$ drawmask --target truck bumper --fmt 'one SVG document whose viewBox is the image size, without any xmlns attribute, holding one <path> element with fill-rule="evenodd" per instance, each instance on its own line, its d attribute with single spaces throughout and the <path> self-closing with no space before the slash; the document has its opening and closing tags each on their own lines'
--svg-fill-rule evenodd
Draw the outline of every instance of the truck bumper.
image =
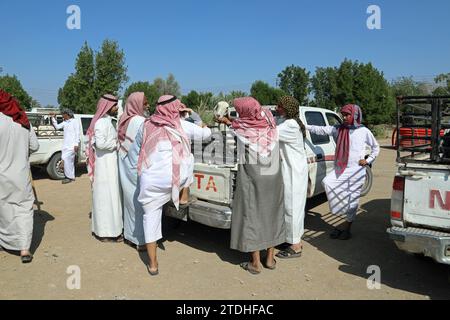
<svg viewBox="0 0 450 320">
<path fill-rule="evenodd" d="M 185 221 L 190 220 L 209 226 L 222 229 L 231 229 L 231 208 L 203 201 L 197 200 L 190 204 L 188 208 L 183 210 L 176 210 L 172 203 L 165 206 L 164 211 L 165 215 L 178 219 Z"/>
<path fill-rule="evenodd" d="M 396 244 L 399 249 L 411 253 L 422 254 L 431 258 L 440 263 L 446 264 L 450 264 L 450 234 L 442 232 L 419 228 L 414 228 L 410 227 L 406 228 L 396 227 L 392 227 L 386 230 L 390 237 Z"/>
<path fill-rule="evenodd" d="M 188 214 L 190 219 L 199 223 L 213 227 L 223 229 L 231 229 L 231 218 L 232 212 L 230 207 L 213 204 L 203 201 L 197 200 L 190 205 Z"/>
</svg>

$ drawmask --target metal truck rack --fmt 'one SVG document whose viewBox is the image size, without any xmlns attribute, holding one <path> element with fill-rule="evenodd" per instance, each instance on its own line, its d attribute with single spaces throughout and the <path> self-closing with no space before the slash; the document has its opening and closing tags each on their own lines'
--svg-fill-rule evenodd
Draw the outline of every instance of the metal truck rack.
<svg viewBox="0 0 450 320">
<path fill-rule="evenodd" d="M 407 163 L 424 162 L 450 164 L 450 96 L 401 96 L 397 98 L 397 135 L 396 139 L 397 153 L 397 162 L 402 163 Z M 409 152 L 409 155 L 401 155 L 402 152 Z"/>
</svg>

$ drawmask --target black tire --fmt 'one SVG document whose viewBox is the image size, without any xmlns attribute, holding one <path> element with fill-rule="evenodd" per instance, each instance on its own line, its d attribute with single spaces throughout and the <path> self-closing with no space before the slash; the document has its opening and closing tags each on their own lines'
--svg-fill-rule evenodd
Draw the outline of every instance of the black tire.
<svg viewBox="0 0 450 320">
<path fill-rule="evenodd" d="M 59 151 L 58 153 L 54 154 L 48 164 L 46 170 L 51 179 L 57 180 L 61 180 L 65 178 L 64 171 L 60 169 L 59 168 L 61 161 L 61 154 Z"/>
<path fill-rule="evenodd" d="M 366 196 L 370 191 L 372 186 L 373 180 L 373 174 L 370 166 L 366 166 L 366 172 L 365 181 L 362 188 L 361 195 L 362 196 Z"/>
</svg>

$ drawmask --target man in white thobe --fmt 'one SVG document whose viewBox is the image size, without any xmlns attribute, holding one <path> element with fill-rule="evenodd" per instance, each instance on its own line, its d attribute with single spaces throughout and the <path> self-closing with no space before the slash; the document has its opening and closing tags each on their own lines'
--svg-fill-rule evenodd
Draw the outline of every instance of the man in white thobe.
<svg viewBox="0 0 450 320">
<path fill-rule="evenodd" d="M 30 249 L 33 231 L 33 204 L 35 199 L 33 194 L 31 181 L 29 161 L 29 152 L 37 151 L 39 145 L 36 136 L 33 131 L 25 114 L 20 108 L 16 100 L 4 91 L 0 90 L 0 144 L 1 148 L 0 157 L 0 247 L 9 250 L 20 251 L 21 259 L 23 263 L 28 263 L 32 261 L 32 256 Z"/>
<path fill-rule="evenodd" d="M 69 183 L 75 180 L 75 157 L 78 151 L 80 140 L 80 130 L 79 123 L 74 117 L 74 113 L 70 110 L 64 110 L 62 114 L 64 119 L 62 123 L 58 124 L 54 116 L 52 116 L 52 123 L 55 129 L 59 130 L 64 129 L 64 138 L 62 150 L 61 158 L 63 162 L 65 178 L 62 182 L 64 184 Z"/>
<path fill-rule="evenodd" d="M 277 252 L 276 256 L 280 258 L 293 258 L 300 257 L 302 253 L 302 248 L 301 239 L 304 233 L 305 208 L 307 195 L 308 181 L 308 166 L 304 140 L 304 126 L 299 117 L 299 109 L 300 103 L 293 97 L 285 96 L 280 99 L 277 111 L 286 119 L 283 123 L 277 126 L 279 136 L 281 152 L 281 163 L 284 186 L 284 206 L 286 233 L 286 242 L 291 245 Z"/>
<path fill-rule="evenodd" d="M 92 184 L 93 199 L 92 204 L 92 231 L 98 240 L 105 242 L 119 242 L 123 241 L 122 233 L 123 229 L 123 220 L 120 187 L 119 179 L 117 149 L 118 144 L 117 137 L 117 132 L 112 123 L 112 116 L 117 116 L 117 98 L 110 95 L 103 95 L 99 101 L 97 107 L 97 111 L 87 132 L 88 138 L 87 158 L 88 162 L 88 174 L 91 178 Z"/>
<path fill-rule="evenodd" d="M 339 215 L 345 215 L 346 220 L 342 228 L 335 228 L 330 235 L 331 239 L 347 240 L 351 238 L 351 227 L 356 217 L 361 191 L 365 180 L 366 170 L 366 166 L 371 164 L 375 160 L 379 153 L 380 149 L 379 145 L 374 136 L 369 129 L 361 125 L 362 119 L 362 112 L 359 106 L 353 104 L 349 104 L 341 108 L 341 113 L 344 120 L 343 124 L 336 126 L 315 126 L 307 125 L 306 129 L 315 134 L 322 135 L 330 135 L 334 137 L 336 141 L 335 164 L 335 170 L 329 172 L 322 182 L 325 188 L 330 208 L 331 213 Z M 367 157 L 365 153 L 366 145 L 370 146 L 371 152 Z"/>
</svg>

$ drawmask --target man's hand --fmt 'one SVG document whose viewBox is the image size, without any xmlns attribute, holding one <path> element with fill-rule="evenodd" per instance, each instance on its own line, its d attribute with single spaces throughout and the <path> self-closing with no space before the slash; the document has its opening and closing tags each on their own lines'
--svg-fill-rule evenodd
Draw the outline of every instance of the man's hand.
<svg viewBox="0 0 450 320">
<path fill-rule="evenodd" d="M 367 166 L 369 163 L 364 159 L 360 160 L 359 161 L 359 165 L 362 166 Z"/>
<path fill-rule="evenodd" d="M 189 112 L 190 114 L 194 111 L 190 108 L 186 108 L 188 107 L 180 109 L 180 112 Z"/>
<path fill-rule="evenodd" d="M 232 122 L 226 117 L 221 117 L 216 120 L 220 123 L 223 123 L 227 125 L 231 125 Z"/>
<path fill-rule="evenodd" d="M 74 152 L 77 153 L 79 148 L 78 146 L 74 146 Z"/>
</svg>

